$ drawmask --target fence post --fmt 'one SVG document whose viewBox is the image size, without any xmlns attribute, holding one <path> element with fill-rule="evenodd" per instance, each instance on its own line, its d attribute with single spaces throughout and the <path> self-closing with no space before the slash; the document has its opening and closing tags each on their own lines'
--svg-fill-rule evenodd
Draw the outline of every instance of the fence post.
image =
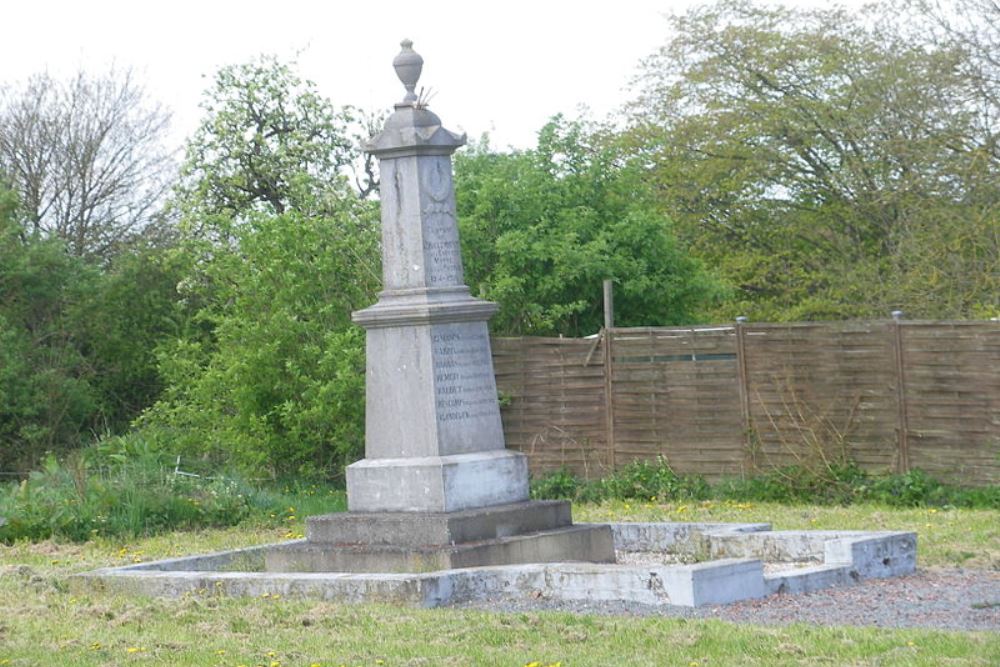
<svg viewBox="0 0 1000 667">
<path fill-rule="evenodd" d="M 736 320 L 734 329 L 736 337 L 736 355 L 739 393 L 743 428 L 745 453 L 744 462 L 745 473 L 756 471 L 756 450 L 751 430 L 751 422 L 749 388 L 745 341 L 745 326 L 748 318 L 740 315 Z"/>
<path fill-rule="evenodd" d="M 604 316 L 604 327 L 602 331 L 604 347 L 604 375 L 606 434 L 607 446 L 607 462 L 610 471 L 614 471 L 616 466 L 616 447 L 614 421 L 615 421 L 612 378 L 613 372 L 613 340 L 614 317 L 613 294 L 613 281 L 606 278 L 603 282 Z"/>
<path fill-rule="evenodd" d="M 890 328 L 893 338 L 897 396 L 897 445 L 898 449 L 897 466 L 897 473 L 907 473 L 910 468 L 908 440 L 908 422 L 905 383 L 905 370 L 903 344 L 901 325 L 904 313 L 899 310 L 893 310 L 891 314 Z"/>
</svg>

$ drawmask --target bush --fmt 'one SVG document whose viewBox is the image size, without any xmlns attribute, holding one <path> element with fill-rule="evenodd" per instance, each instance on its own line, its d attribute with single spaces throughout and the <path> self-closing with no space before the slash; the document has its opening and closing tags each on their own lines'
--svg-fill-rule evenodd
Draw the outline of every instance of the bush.
<svg viewBox="0 0 1000 667">
<path fill-rule="evenodd" d="M 326 217 L 310 217 L 291 213 L 279 216 L 251 215 L 233 230 L 232 248 L 188 238 L 183 248 L 194 268 L 181 288 L 182 295 L 201 305 L 195 319 L 202 324 L 158 348 L 159 369 L 166 387 L 157 402 L 139 421 L 139 427 L 172 431 L 174 452 L 235 466 L 246 474 L 277 479 L 294 475 L 320 480 L 341 477 L 344 465 L 360 457 L 364 440 L 364 332 L 350 323 L 350 311 L 372 303 L 377 275 L 377 238 L 372 209 L 366 205 L 344 201 L 343 210 Z"/>
<path fill-rule="evenodd" d="M 568 499 L 580 502 L 598 502 L 606 500 L 701 500 L 711 498 L 744 502 L 765 502 L 815 504 L 849 504 L 863 501 L 895 507 L 948 506 L 971 508 L 1000 509 L 1000 485 L 981 488 L 962 488 L 946 485 L 920 470 L 884 476 L 873 476 L 852 463 L 834 465 L 820 470 L 801 467 L 786 467 L 750 478 L 723 480 L 711 486 L 701 476 L 677 474 L 662 457 L 655 462 L 633 462 L 608 477 L 597 480 L 581 480 L 564 468 L 532 482 L 532 496 L 541 499 Z"/>
<path fill-rule="evenodd" d="M 180 529 L 230 526 L 246 522 L 279 525 L 306 514 L 314 514 L 344 509 L 343 491 L 326 488 L 286 486 L 282 491 L 259 488 L 232 474 L 202 477 L 175 472 L 175 460 L 155 450 L 155 443 L 133 436 L 108 439 L 100 445 L 75 452 L 62 461 L 48 456 L 41 468 L 20 483 L 0 487 L 0 514 L 8 519 L 0 529 L 0 541 L 9 543 L 19 539 L 38 540 L 53 538 L 82 541 L 98 537 L 129 538 Z"/>
<path fill-rule="evenodd" d="M 124 248 L 109 264 L 99 267 L 69 253 L 63 241 L 31 234 L 16 220 L 13 198 L 0 187 L 0 470 L 26 472 L 37 466 L 47 452 L 62 454 L 90 442 L 97 434 L 121 432 L 159 394 L 160 386 L 153 349 L 165 336 L 175 336 L 182 319 L 175 288 L 181 276 L 180 267 L 159 249 Z"/>
</svg>

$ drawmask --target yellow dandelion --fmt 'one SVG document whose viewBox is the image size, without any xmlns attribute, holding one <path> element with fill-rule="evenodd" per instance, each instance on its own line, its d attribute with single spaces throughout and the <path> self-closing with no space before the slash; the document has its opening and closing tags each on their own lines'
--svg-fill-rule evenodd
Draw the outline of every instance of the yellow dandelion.
<svg viewBox="0 0 1000 667">
<path fill-rule="evenodd" d="M 126 652 L 130 654 L 134 654 L 138 653 L 145 652 L 146 649 L 143 647 L 127 647 Z"/>
</svg>

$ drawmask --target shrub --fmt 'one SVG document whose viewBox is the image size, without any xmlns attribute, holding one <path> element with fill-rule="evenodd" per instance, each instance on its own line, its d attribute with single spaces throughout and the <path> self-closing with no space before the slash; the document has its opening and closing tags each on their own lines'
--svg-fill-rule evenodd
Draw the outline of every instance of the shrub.
<svg viewBox="0 0 1000 667">
<path fill-rule="evenodd" d="M 343 492 L 315 487 L 287 487 L 282 491 L 258 488 L 236 475 L 196 476 L 175 472 L 175 461 L 155 449 L 155 444 L 134 435 L 108 439 L 100 445 L 75 452 L 63 460 L 48 456 L 41 468 L 19 483 L 0 487 L 0 514 L 8 519 L 0 529 L 0 543 L 21 539 L 38 540 L 54 538 L 82 541 L 97 537 L 127 538 L 179 529 L 230 526 L 245 522 L 279 525 L 301 515 L 344 509 Z"/>
<path fill-rule="evenodd" d="M 598 502 L 610 499 L 627 500 L 656 498 L 661 501 L 716 498 L 739 501 L 816 504 L 846 504 L 868 502 L 896 507 L 931 506 L 1000 509 L 1000 485 L 981 488 L 962 488 L 946 485 L 919 469 L 903 474 L 872 476 L 851 462 L 819 468 L 787 467 L 749 478 L 732 478 L 710 485 L 700 476 L 677 474 L 662 457 L 654 463 L 642 461 L 631 463 L 609 476 L 598 480 L 580 480 L 564 468 L 532 482 L 532 496 L 536 498 L 568 499 L 580 502 Z"/>
</svg>

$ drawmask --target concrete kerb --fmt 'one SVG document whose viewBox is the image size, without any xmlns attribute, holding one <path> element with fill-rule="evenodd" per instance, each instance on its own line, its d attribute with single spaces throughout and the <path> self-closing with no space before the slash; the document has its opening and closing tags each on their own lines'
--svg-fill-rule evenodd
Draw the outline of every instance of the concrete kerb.
<svg viewBox="0 0 1000 667">
<path fill-rule="evenodd" d="M 349 602 L 392 602 L 430 608 L 496 597 L 530 595 L 560 600 L 623 600 L 645 604 L 691 606 L 727 603 L 779 593 L 803 593 L 827 587 L 854 584 L 864 579 L 899 576 L 916 570 L 916 533 L 903 532 L 813 531 L 770 531 L 768 524 L 611 523 L 616 550 L 624 554 L 673 555 L 702 562 L 675 564 L 656 562 L 625 564 L 606 564 L 571 562 L 453 569 L 422 573 L 262 572 L 267 551 L 299 543 L 303 540 L 99 570 L 75 576 L 76 584 L 152 596 L 211 595 L 240 596 L 297 596 Z M 765 573 L 764 560 L 773 568 L 780 562 L 790 567 Z"/>
</svg>

